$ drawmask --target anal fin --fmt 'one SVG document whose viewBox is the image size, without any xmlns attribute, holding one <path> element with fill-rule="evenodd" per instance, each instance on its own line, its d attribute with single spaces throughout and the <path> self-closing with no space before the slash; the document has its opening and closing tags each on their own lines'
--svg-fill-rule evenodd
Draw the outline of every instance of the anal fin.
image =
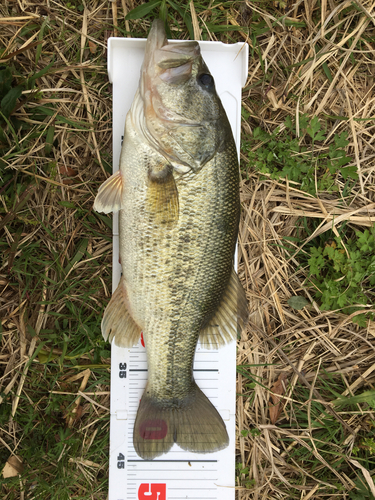
<svg viewBox="0 0 375 500">
<path fill-rule="evenodd" d="M 109 177 L 100 187 L 97 195 L 94 202 L 94 210 L 98 212 L 105 213 L 116 212 L 121 209 L 121 202 L 123 187 L 123 177 L 121 174 L 120 170 L 114 174 Z"/>
<path fill-rule="evenodd" d="M 238 330 L 244 327 L 248 319 L 248 307 L 245 292 L 234 269 L 233 270 L 227 287 L 224 292 L 220 303 L 215 313 L 206 326 L 201 330 L 199 338 L 202 346 L 208 349 L 216 349 L 236 339 Z"/>
<path fill-rule="evenodd" d="M 124 277 L 122 277 L 118 286 L 105 310 L 101 324 L 102 334 L 105 340 L 111 342 L 113 338 L 116 346 L 123 347 L 129 348 L 137 344 L 141 333 L 141 328 L 135 321 L 131 315 L 125 283 Z"/>
</svg>

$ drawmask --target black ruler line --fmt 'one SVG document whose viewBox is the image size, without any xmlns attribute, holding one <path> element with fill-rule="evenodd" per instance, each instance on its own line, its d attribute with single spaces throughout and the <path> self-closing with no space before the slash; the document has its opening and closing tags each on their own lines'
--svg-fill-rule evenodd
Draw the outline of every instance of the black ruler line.
<svg viewBox="0 0 375 500">
<path fill-rule="evenodd" d="M 218 372 L 218 369 L 193 369 L 193 371 L 206 372 Z M 147 369 L 129 369 L 130 372 L 146 372 L 149 370 Z"/>
<path fill-rule="evenodd" d="M 191 460 L 187 459 L 181 460 L 182 459 L 166 460 L 153 460 L 133 459 L 128 459 L 127 462 L 151 462 L 155 463 L 162 462 L 168 463 L 179 462 L 193 463 L 191 462 L 198 463 L 216 463 L 219 461 L 217 460 Z"/>
</svg>

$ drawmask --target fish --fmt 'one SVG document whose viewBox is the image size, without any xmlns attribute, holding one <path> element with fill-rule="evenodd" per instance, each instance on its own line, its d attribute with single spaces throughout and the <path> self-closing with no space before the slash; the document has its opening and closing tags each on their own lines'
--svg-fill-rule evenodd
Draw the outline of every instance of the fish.
<svg viewBox="0 0 375 500">
<path fill-rule="evenodd" d="M 103 338 L 121 347 L 129 348 L 137 344 L 142 331 L 146 348 L 148 369 L 148 381 L 138 408 L 133 431 L 134 449 L 141 458 L 151 460 L 169 451 L 175 443 L 183 450 L 200 453 L 209 453 L 223 449 L 230 443 L 225 424 L 216 408 L 198 387 L 193 376 L 193 364 L 198 338 L 204 347 L 215 349 L 237 338 L 238 331 L 246 323 L 248 312 L 245 292 L 234 269 L 234 256 L 240 218 L 239 169 L 235 143 L 229 122 L 215 87 L 215 82 L 202 57 L 198 41 L 172 43 L 167 40 L 163 21 L 154 20 L 148 36 L 138 89 L 126 118 L 124 136 L 118 170 L 100 186 L 93 207 L 101 213 L 119 212 L 121 279 L 104 313 L 101 326 Z"/>
</svg>

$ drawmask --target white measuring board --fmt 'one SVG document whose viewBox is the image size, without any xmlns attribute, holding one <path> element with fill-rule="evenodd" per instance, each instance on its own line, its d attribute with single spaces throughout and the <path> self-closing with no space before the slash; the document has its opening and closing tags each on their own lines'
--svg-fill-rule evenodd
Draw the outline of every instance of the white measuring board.
<svg viewBox="0 0 375 500">
<path fill-rule="evenodd" d="M 227 427 L 230 443 L 226 449 L 215 453 L 201 454 L 184 451 L 175 444 L 169 452 L 153 460 L 143 460 L 135 452 L 132 441 L 133 429 L 137 408 L 147 381 L 147 361 L 145 348 L 140 341 L 136 347 L 129 349 L 120 348 L 112 344 L 111 365 L 109 496 L 108 500 L 235 500 L 235 454 L 236 346 L 234 342 L 218 350 L 206 350 L 197 345 L 194 364 L 194 379 L 220 413 Z M 108 67 L 109 79 L 113 86 L 113 172 L 118 170 L 119 161 L 126 114 L 130 108 L 139 83 L 140 71 L 143 62 L 146 39 L 108 38 Z M 243 43 L 228 45 L 217 42 L 199 42 L 203 58 L 215 80 L 215 85 L 229 119 L 239 154 L 241 109 L 241 90 L 246 81 L 248 68 L 248 45 Z M 119 259 L 118 215 L 113 216 L 113 276 L 112 291 L 116 290 L 121 274 Z"/>
</svg>

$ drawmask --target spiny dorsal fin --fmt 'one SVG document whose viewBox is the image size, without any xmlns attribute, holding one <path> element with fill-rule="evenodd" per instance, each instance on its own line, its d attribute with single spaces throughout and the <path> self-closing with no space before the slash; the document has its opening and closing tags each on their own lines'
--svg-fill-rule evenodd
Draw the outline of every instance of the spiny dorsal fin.
<svg viewBox="0 0 375 500">
<path fill-rule="evenodd" d="M 246 297 L 244 290 L 235 271 L 233 270 L 227 288 L 224 293 L 220 303 L 215 313 L 209 323 L 200 333 L 199 338 L 203 348 L 211 349 L 216 349 L 237 338 L 237 332 L 246 324 L 248 317 L 248 309 Z"/>
<path fill-rule="evenodd" d="M 114 174 L 109 177 L 100 187 L 97 195 L 94 202 L 94 210 L 98 212 L 104 213 L 117 212 L 122 208 L 121 203 L 123 187 L 123 177 L 121 174 L 120 170 Z"/>
<path fill-rule="evenodd" d="M 168 164 L 159 170 L 150 170 L 148 176 L 148 180 L 147 203 L 146 207 L 148 212 L 152 215 L 156 223 L 161 224 L 165 224 L 172 223 L 178 220 L 179 212 L 179 202 L 177 186 L 173 174 L 173 166 Z"/>
<path fill-rule="evenodd" d="M 141 332 L 141 329 L 130 314 L 128 297 L 126 289 L 124 277 L 122 277 L 119 284 L 110 301 L 104 313 L 101 326 L 103 338 L 111 342 L 113 338 L 116 346 L 129 348 L 137 344 L 139 340 Z"/>
</svg>

